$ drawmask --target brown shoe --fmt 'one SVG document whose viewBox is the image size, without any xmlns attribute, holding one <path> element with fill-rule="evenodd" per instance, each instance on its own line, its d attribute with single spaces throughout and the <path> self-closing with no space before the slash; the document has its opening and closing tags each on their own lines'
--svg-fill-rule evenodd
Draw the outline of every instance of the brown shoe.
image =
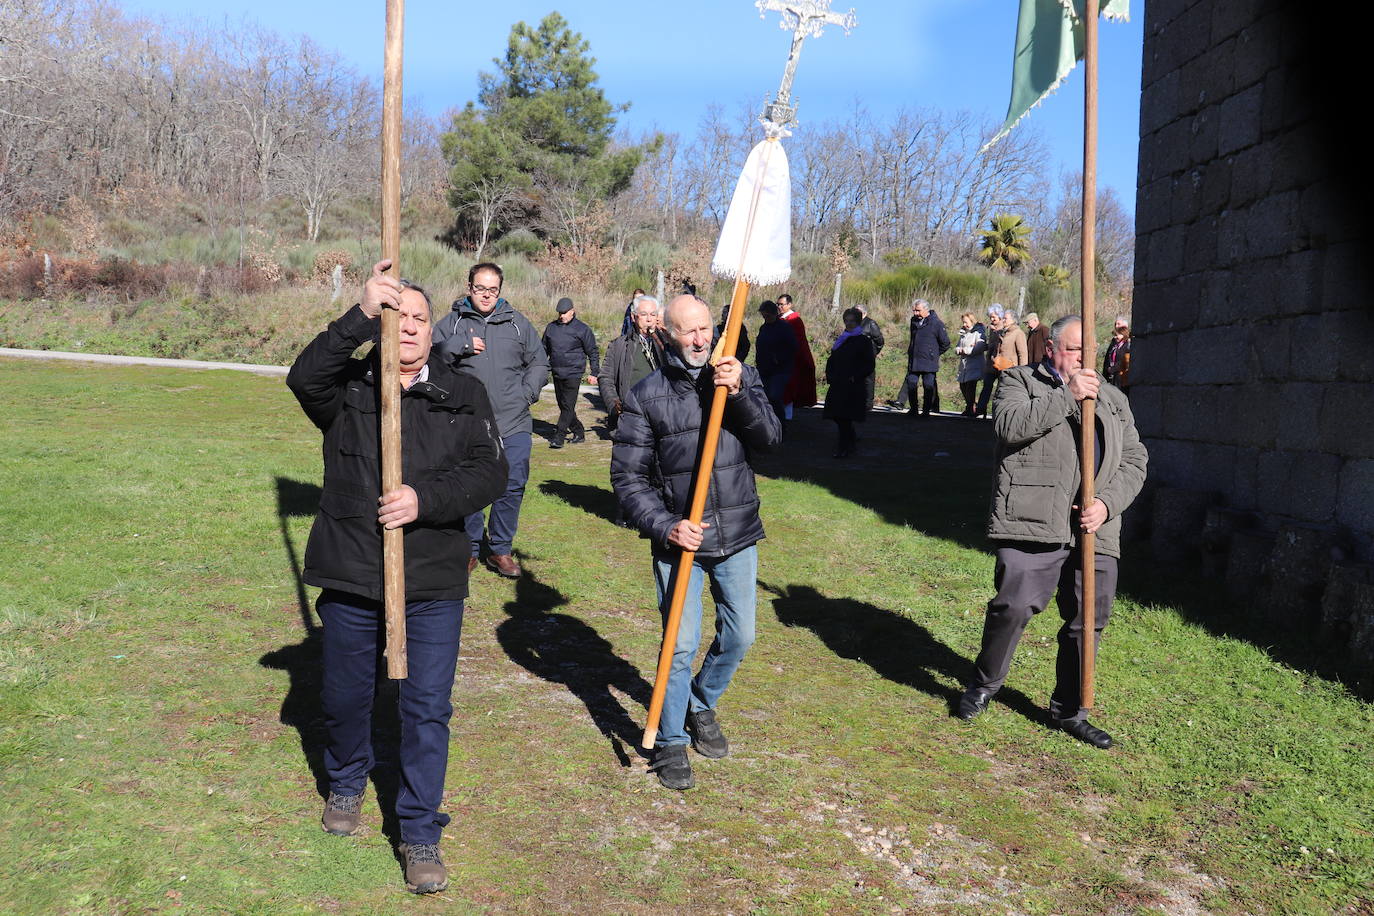
<svg viewBox="0 0 1374 916">
<path fill-rule="evenodd" d="M 447 872 L 440 856 L 438 844 L 401 844 L 400 851 L 405 859 L 405 878 L 408 891 L 418 894 L 436 893 L 445 889 L 448 883 Z"/>
<path fill-rule="evenodd" d="M 471 556 L 468 561 L 467 566 L 467 571 L 469 575 L 476 569 L 479 563 L 479 559 L 475 556 Z"/>
<path fill-rule="evenodd" d="M 325 832 L 340 836 L 352 836 L 359 827 L 361 806 L 363 798 L 362 794 L 348 796 L 338 795 L 331 792 L 327 800 L 322 817 L 322 826 Z"/>
<path fill-rule="evenodd" d="M 507 578 L 519 578 L 522 574 L 522 569 L 516 560 L 510 554 L 502 555 L 493 554 L 487 557 L 486 565 L 496 573 Z"/>
</svg>

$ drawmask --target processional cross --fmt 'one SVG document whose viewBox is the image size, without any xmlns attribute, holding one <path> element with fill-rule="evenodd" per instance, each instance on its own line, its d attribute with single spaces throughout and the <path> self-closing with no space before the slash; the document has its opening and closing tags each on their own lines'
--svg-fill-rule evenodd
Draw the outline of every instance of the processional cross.
<svg viewBox="0 0 1374 916">
<path fill-rule="evenodd" d="M 793 37 L 781 84 L 775 99 L 766 105 L 762 120 L 772 130 L 784 131 L 796 124 L 796 107 L 791 104 L 790 94 L 798 60 L 804 40 L 808 37 L 819 37 L 826 24 L 842 26 L 847 34 L 858 24 L 853 9 L 843 15 L 829 10 L 831 0 L 756 0 L 755 6 L 760 10 L 760 18 L 764 18 L 767 11 L 781 12 L 780 28 L 793 31 Z"/>
</svg>

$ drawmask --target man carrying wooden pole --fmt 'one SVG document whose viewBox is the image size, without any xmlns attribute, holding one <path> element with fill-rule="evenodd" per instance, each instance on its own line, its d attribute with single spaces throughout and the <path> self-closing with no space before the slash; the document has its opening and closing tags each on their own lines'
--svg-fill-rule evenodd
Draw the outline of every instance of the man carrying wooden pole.
<svg viewBox="0 0 1374 916">
<path fill-rule="evenodd" d="M 1061 618 L 1056 685 L 1049 707 L 1053 723 L 1076 738 L 1104 750 L 1113 744 L 1111 736 L 1087 721 L 1094 702 L 1094 675 L 1098 638 L 1109 617 L 1115 589 L 1121 513 L 1136 496 L 1144 479 L 1147 458 L 1124 395 L 1110 386 L 1103 388 L 1095 371 L 1094 308 L 1097 111 L 1097 50 L 1098 0 L 1079 0 L 1071 14 L 1056 0 L 1023 0 L 1018 31 L 1012 101 L 1005 125 L 987 145 L 995 143 L 1068 74 L 1077 58 L 1085 60 L 1084 172 L 1081 250 L 1082 314 L 1062 318 L 1052 326 L 1044 360 L 1039 366 L 1019 367 L 1004 375 L 993 406 L 999 468 L 988 531 L 996 546 L 996 594 L 987 609 L 982 645 L 970 683 L 955 705 L 955 715 L 968 721 L 981 713 L 1006 678 L 1015 647 L 1024 628 L 1057 591 Z M 1108 0 L 1108 17 L 1125 18 L 1126 0 Z"/>
<path fill-rule="evenodd" d="M 389 676 L 397 680 L 399 784 L 395 799 L 407 888 L 416 893 L 436 893 L 448 883 L 438 844 L 448 816 L 441 811 L 449 742 L 448 723 L 468 577 L 465 517 L 484 508 L 503 490 L 508 471 L 486 391 L 479 381 L 459 375 L 432 351 L 433 304 L 421 286 L 393 276 L 399 240 L 397 166 L 400 108 L 400 0 L 388 6 L 387 73 L 383 168 L 383 259 L 375 265 L 358 302 L 311 342 L 293 364 L 286 382 L 323 436 L 324 480 L 319 511 L 306 549 L 303 580 L 322 589 L 316 608 L 323 625 L 321 702 L 327 731 L 323 762 L 330 790 L 320 822 L 327 833 L 352 836 L 360 827 L 366 784 L 375 759 L 371 731 L 379 652 L 384 645 Z M 360 360 L 352 354 L 380 334 L 382 344 Z"/>
</svg>

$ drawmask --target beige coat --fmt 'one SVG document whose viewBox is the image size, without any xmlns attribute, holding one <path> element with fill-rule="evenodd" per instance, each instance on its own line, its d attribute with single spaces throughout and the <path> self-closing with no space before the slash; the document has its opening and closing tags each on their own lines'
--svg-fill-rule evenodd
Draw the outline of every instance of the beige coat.
<svg viewBox="0 0 1374 916">
<path fill-rule="evenodd" d="M 999 356 L 1011 360 L 1011 366 L 1021 366 L 1029 364 L 1029 360 L 1026 335 L 1018 325 L 1012 325 L 1002 330 L 997 346 L 997 351 L 992 355 L 995 361 Z"/>
</svg>

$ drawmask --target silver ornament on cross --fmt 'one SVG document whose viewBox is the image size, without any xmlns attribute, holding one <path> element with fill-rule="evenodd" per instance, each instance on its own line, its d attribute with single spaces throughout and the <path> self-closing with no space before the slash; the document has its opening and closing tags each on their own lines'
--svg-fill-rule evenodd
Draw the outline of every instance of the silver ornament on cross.
<svg viewBox="0 0 1374 916">
<path fill-rule="evenodd" d="M 780 28 L 793 31 L 793 37 L 780 88 L 775 98 L 767 104 L 761 119 L 770 135 L 781 135 L 797 123 L 795 106 L 791 104 L 790 95 L 797 63 L 804 40 L 810 36 L 819 36 L 826 24 L 839 25 L 848 34 L 857 24 L 854 9 L 843 15 L 829 10 L 831 0 L 756 0 L 755 5 L 760 11 L 760 18 L 764 18 L 767 11 L 781 12 Z"/>
</svg>

